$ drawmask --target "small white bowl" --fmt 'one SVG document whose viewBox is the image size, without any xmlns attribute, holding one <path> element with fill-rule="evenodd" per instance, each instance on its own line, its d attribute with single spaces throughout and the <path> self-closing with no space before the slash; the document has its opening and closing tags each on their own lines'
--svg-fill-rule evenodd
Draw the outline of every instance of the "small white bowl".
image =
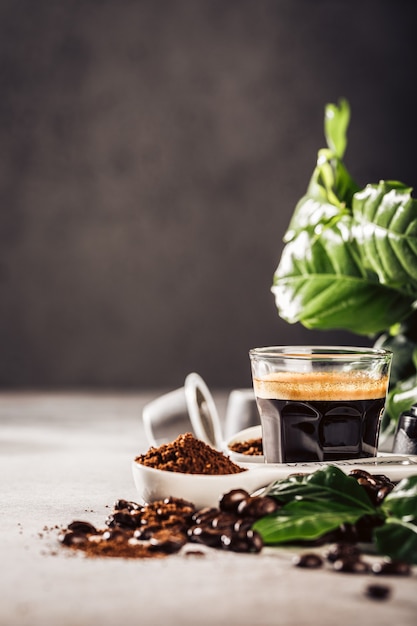
<svg viewBox="0 0 417 626">
<path fill-rule="evenodd" d="M 264 455 L 251 455 L 235 452 L 229 448 L 234 444 L 254 439 L 258 439 L 262 437 L 262 430 L 261 425 L 256 425 L 240 431 L 228 439 L 225 444 L 225 452 L 234 463 L 264 463 L 265 461 Z"/>
<path fill-rule="evenodd" d="M 217 507 L 221 496 L 228 491 L 242 487 L 242 473 L 219 475 L 189 474 L 162 470 L 146 466 L 133 460 L 132 469 L 134 482 L 137 490 L 145 503 L 170 497 L 180 498 L 191 502 L 198 508 L 209 506 Z"/>
</svg>

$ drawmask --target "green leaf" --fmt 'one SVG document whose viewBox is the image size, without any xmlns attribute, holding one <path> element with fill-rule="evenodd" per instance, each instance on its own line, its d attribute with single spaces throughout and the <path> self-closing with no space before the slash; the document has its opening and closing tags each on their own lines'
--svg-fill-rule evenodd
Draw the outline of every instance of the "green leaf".
<svg viewBox="0 0 417 626">
<path fill-rule="evenodd" d="M 371 502 L 365 490 L 358 483 L 355 478 L 348 476 L 339 468 L 333 465 L 329 465 L 306 475 L 295 475 L 275 482 L 267 488 L 265 494 L 276 498 L 282 503 L 291 502 L 294 498 L 301 499 L 309 499 L 329 501 L 333 503 L 337 502 L 347 507 L 351 505 L 361 510 L 362 514 L 375 512 L 375 508 Z"/>
<path fill-rule="evenodd" d="M 417 403 L 417 374 L 413 374 L 412 376 L 404 380 L 397 382 L 390 390 L 387 396 L 387 400 L 386 407 L 382 424 L 382 428 L 388 431 L 388 426 L 391 433 L 395 430 L 396 424 L 401 413 L 411 408 L 413 404 Z M 390 420 L 389 426 L 386 421 L 385 412 Z"/>
<path fill-rule="evenodd" d="M 388 556 L 393 559 L 397 559 L 417 564 L 417 474 L 401 480 L 384 500 L 381 507 L 382 512 L 387 516 L 384 525 L 374 530 L 375 543 L 379 552 Z"/>
<path fill-rule="evenodd" d="M 355 224 L 355 233 L 362 256 L 363 265 L 377 274 L 380 283 L 389 286 L 415 298 L 417 297 L 417 202 L 411 198 L 411 189 L 399 182 L 387 181 L 382 181 L 377 185 L 367 185 L 364 189 L 353 196 L 353 213 Z"/>
<path fill-rule="evenodd" d="M 344 155 L 347 143 L 347 131 L 350 119 L 350 107 L 348 101 L 345 99 L 339 99 L 339 106 L 332 104 L 327 104 L 325 108 L 325 114 L 324 127 L 326 140 L 329 147 L 341 160 Z"/>
<path fill-rule="evenodd" d="M 384 500 L 382 504 L 381 508 L 387 517 L 395 517 L 411 523 L 417 524 L 417 474 L 400 481 L 396 486 Z"/>
<path fill-rule="evenodd" d="M 387 556 L 394 560 L 399 560 L 413 564 L 417 564 L 417 525 L 393 518 L 387 518 L 383 526 L 374 529 L 374 535 L 376 547 L 379 553 Z"/>
<path fill-rule="evenodd" d="M 279 314 L 283 319 L 290 323 L 300 322 L 308 328 L 328 329 L 341 328 L 363 335 L 373 335 L 386 329 L 409 315 L 413 298 L 380 284 L 376 275 L 364 269 L 361 260 L 361 254 L 357 244 L 352 235 L 352 219 L 347 215 L 342 215 L 325 226 L 305 229 L 298 233 L 296 237 L 285 246 L 277 269 L 274 275 L 272 290 Z"/>
<path fill-rule="evenodd" d="M 274 544 L 285 542 L 316 539 L 345 523 L 354 524 L 358 519 L 367 514 L 377 514 L 377 510 L 370 501 L 366 491 L 358 483 L 355 478 L 348 476 L 341 470 L 335 466 L 330 465 L 324 468 L 303 476 L 291 476 L 284 480 L 277 481 L 266 490 L 265 494 L 276 498 L 280 503 L 284 503 L 283 507 L 274 514 L 258 520 L 253 526 L 261 535 L 265 543 Z"/>
<path fill-rule="evenodd" d="M 383 333 L 374 344 L 374 348 L 390 350 L 393 354 L 390 375 L 390 385 L 394 386 L 401 381 L 412 376 L 416 371 L 415 359 L 417 354 L 417 343 L 408 338 L 405 334 L 399 333 L 393 336 L 388 333 Z"/>
<path fill-rule="evenodd" d="M 357 509 L 348 509 L 343 505 L 335 502 L 330 505 L 325 501 L 306 501 L 294 501 L 285 506 L 283 510 L 273 515 L 262 518 L 255 523 L 253 527 L 262 537 L 264 543 L 269 545 L 289 542 L 314 540 L 346 523 L 353 524 L 364 514 Z"/>
</svg>

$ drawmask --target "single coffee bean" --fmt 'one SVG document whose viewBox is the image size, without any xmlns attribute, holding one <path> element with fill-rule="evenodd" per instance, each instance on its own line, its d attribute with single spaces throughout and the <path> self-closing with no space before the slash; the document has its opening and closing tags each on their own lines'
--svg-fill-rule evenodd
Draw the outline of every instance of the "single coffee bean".
<svg viewBox="0 0 417 626">
<path fill-rule="evenodd" d="M 211 527 L 217 529 L 224 529 L 233 527 L 237 517 L 233 514 L 224 512 L 218 512 L 220 513 L 211 520 Z"/>
<path fill-rule="evenodd" d="M 102 533 L 101 537 L 103 541 L 112 541 L 116 543 L 121 543 L 127 540 L 128 535 L 125 532 L 118 528 L 114 528 L 107 530 Z"/>
<path fill-rule="evenodd" d="M 229 550 L 235 552 L 245 553 L 250 551 L 250 545 L 248 540 L 244 537 L 240 537 L 236 535 L 231 535 L 223 534 L 221 538 L 221 544 L 224 550 Z"/>
<path fill-rule="evenodd" d="M 201 525 L 194 525 L 188 529 L 187 534 L 188 538 L 193 542 L 202 544 L 211 547 L 221 547 L 221 539 L 222 533 L 211 528 L 205 527 Z"/>
<path fill-rule="evenodd" d="M 392 487 L 388 485 L 383 485 L 378 491 L 376 495 L 377 504 L 381 504 L 388 494 L 392 491 L 393 487 Z"/>
<path fill-rule="evenodd" d="M 238 533 L 242 531 L 245 532 L 251 528 L 253 524 L 256 520 L 254 518 L 248 517 L 237 518 L 233 526 L 233 532 L 234 532 Z"/>
<path fill-rule="evenodd" d="M 134 538 L 144 541 L 149 540 L 154 534 L 155 533 L 161 529 L 161 525 L 153 525 L 149 524 L 136 529 L 133 534 Z"/>
<path fill-rule="evenodd" d="M 367 471 L 359 469 L 354 469 L 350 471 L 349 475 L 352 476 L 357 479 L 360 478 L 368 479 L 371 475 Z"/>
<path fill-rule="evenodd" d="M 246 490 L 240 489 L 235 489 L 230 491 L 222 496 L 219 502 L 219 506 L 220 510 L 227 512 L 236 513 L 238 507 L 241 502 L 246 500 L 250 498 L 250 494 Z"/>
<path fill-rule="evenodd" d="M 58 536 L 58 540 L 65 546 L 80 546 L 88 543 L 88 539 L 86 533 L 81 533 L 75 532 L 70 530 L 63 533 Z"/>
<path fill-rule="evenodd" d="M 323 559 L 317 554 L 313 553 L 303 553 L 305 554 L 298 555 L 293 558 L 293 564 L 298 567 L 306 568 L 310 568 L 314 569 L 322 567 L 323 563 Z"/>
<path fill-rule="evenodd" d="M 109 516 L 106 521 L 106 523 L 110 528 L 117 527 L 135 529 L 140 521 L 137 520 L 131 515 L 123 510 L 121 511 L 117 511 Z"/>
<path fill-rule="evenodd" d="M 219 515 L 219 510 L 215 508 L 211 507 L 205 507 L 195 512 L 192 516 L 191 519 L 194 524 L 204 524 L 211 523 L 212 519 Z"/>
<path fill-rule="evenodd" d="M 389 586 L 376 584 L 369 584 L 365 590 L 365 594 L 370 598 L 380 600 L 387 600 L 391 593 L 391 590 Z"/>
<path fill-rule="evenodd" d="M 261 536 L 258 532 L 251 529 L 246 530 L 246 538 L 248 542 L 249 546 L 249 551 L 257 553 L 261 551 L 263 547 L 263 541 Z"/>
<path fill-rule="evenodd" d="M 114 504 L 113 508 L 117 511 L 118 510 L 124 510 L 124 509 L 128 511 L 136 510 L 140 510 L 142 507 L 138 504 L 132 501 L 130 501 L 123 499 L 118 499 Z"/>
<path fill-rule="evenodd" d="M 411 567 L 408 563 L 400 561 L 390 561 L 385 561 L 377 562 L 372 565 L 372 573 L 376 575 L 388 575 L 407 576 L 411 576 Z"/>
<path fill-rule="evenodd" d="M 97 530 L 91 523 L 83 521 L 77 520 L 75 520 L 68 525 L 68 530 L 70 530 L 83 534 L 93 534 L 97 532 Z"/>
<path fill-rule="evenodd" d="M 254 496 L 243 501 L 239 504 L 237 512 L 240 515 L 251 517 L 257 519 L 273 513 L 280 507 L 274 498 L 267 496 Z"/>
<path fill-rule="evenodd" d="M 153 535 L 150 540 L 150 549 L 156 551 L 162 552 L 167 554 L 171 554 L 179 551 L 182 547 L 187 541 L 187 536 L 181 533 L 173 533 L 169 531 L 165 530 L 160 530 Z"/>
</svg>

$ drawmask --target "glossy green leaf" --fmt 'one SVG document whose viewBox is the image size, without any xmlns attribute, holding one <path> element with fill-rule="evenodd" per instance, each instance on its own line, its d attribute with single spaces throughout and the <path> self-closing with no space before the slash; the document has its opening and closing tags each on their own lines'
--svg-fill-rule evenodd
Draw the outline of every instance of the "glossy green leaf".
<svg viewBox="0 0 417 626">
<path fill-rule="evenodd" d="M 354 524 L 363 514 L 362 508 L 352 508 L 334 501 L 329 507 L 329 502 L 317 500 L 311 501 L 304 500 L 290 502 L 286 507 L 276 514 L 262 518 L 255 523 L 253 527 L 261 536 L 264 543 L 269 545 L 299 541 L 314 540 L 337 528 L 346 523 Z"/>
<path fill-rule="evenodd" d="M 411 476 L 400 481 L 393 490 L 384 500 L 381 508 L 387 517 L 393 517 L 401 519 L 409 523 L 417 524 L 417 467 L 416 470 L 416 475 Z"/>
<path fill-rule="evenodd" d="M 335 466 L 330 465 L 310 474 L 289 477 L 283 480 L 277 481 L 266 490 L 265 494 L 275 498 L 284 506 L 274 514 L 257 521 L 254 527 L 261 535 L 266 544 L 276 544 L 285 542 L 316 539 L 346 523 L 354 524 L 358 519 L 367 514 L 377 514 L 377 510 L 371 502 L 365 490 L 358 483 L 355 478 L 348 476 L 340 469 Z"/>
<path fill-rule="evenodd" d="M 285 246 L 280 262 L 274 276 L 272 289 L 279 314 L 283 319 L 290 323 L 300 322 L 308 328 L 328 329 L 341 328 L 363 335 L 371 335 L 383 331 L 409 314 L 413 299 L 403 293 L 380 284 L 376 275 L 364 269 L 361 262 L 361 254 L 351 232 L 352 220 L 349 216 L 343 215 L 331 224 L 321 229 L 317 225 L 314 233 L 304 230 Z"/>
<path fill-rule="evenodd" d="M 347 138 L 347 131 L 350 119 L 350 107 L 348 101 L 345 99 L 340 99 L 338 105 L 331 103 L 325 106 L 325 111 L 324 128 L 327 144 L 332 151 L 336 154 L 338 158 L 342 159 L 346 150 Z"/>
<path fill-rule="evenodd" d="M 273 496 L 281 503 L 291 502 L 294 498 L 300 499 L 310 499 L 327 501 L 333 503 L 337 502 L 346 507 L 353 506 L 361 510 L 363 514 L 376 512 L 366 492 L 358 483 L 355 478 L 348 476 L 339 468 L 333 465 L 328 465 L 312 473 L 301 475 L 295 475 L 275 482 L 267 488 L 265 495 Z"/>
<path fill-rule="evenodd" d="M 408 522 L 394 518 L 388 518 L 385 523 L 374 531 L 375 543 L 377 549 L 380 554 L 387 556 L 394 560 L 399 560 L 413 564 L 417 564 L 417 526 Z"/>
<path fill-rule="evenodd" d="M 361 252 L 363 265 L 377 274 L 380 283 L 391 287 L 416 298 L 417 294 L 417 202 L 411 198 L 411 189 L 401 183 L 389 181 L 382 181 L 377 185 L 368 185 L 361 191 L 356 193 L 353 198 L 353 213 L 355 224 L 355 233 Z"/>
</svg>

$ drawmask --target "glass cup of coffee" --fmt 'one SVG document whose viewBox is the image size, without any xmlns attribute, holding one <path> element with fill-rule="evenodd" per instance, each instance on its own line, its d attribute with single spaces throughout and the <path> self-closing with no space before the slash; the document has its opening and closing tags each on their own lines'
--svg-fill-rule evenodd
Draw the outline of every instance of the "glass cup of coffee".
<svg viewBox="0 0 417 626">
<path fill-rule="evenodd" d="M 264 456 L 267 463 L 288 463 L 332 461 L 377 456 L 380 425 L 387 394 L 392 353 L 386 350 L 357 347 L 329 346 L 274 346 L 251 349 L 249 353 L 250 357 L 254 390 L 261 421 Z"/>
</svg>

